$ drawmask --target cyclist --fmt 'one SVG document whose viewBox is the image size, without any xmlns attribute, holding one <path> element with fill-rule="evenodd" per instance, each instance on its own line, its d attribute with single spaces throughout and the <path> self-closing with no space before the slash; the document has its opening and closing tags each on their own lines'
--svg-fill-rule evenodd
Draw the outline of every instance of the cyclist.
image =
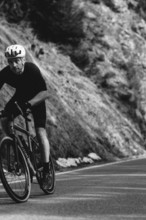
<svg viewBox="0 0 146 220">
<path fill-rule="evenodd" d="M 15 92 L 11 99 L 9 100 L 4 109 L 4 112 L 6 116 L 3 120 L 2 124 L 5 132 L 9 134 L 8 128 L 11 121 L 10 117 L 13 113 L 14 117 L 19 116 L 20 112 L 15 103 L 18 103 L 22 110 L 30 108 L 33 116 L 36 134 L 38 140 L 41 147 L 41 156 L 43 164 L 43 175 L 42 188 L 47 189 L 51 183 L 51 177 L 49 174 L 49 162 L 50 146 L 45 127 L 46 121 L 46 109 L 45 100 L 48 96 L 48 93 L 45 81 L 39 69 L 35 64 L 30 62 L 26 62 L 26 51 L 22 45 L 14 44 L 16 45 L 11 45 L 6 48 L 5 55 L 8 61 L 8 65 L 0 71 L 0 90 L 4 84 L 8 84 L 14 88 L 15 88 Z"/>
</svg>

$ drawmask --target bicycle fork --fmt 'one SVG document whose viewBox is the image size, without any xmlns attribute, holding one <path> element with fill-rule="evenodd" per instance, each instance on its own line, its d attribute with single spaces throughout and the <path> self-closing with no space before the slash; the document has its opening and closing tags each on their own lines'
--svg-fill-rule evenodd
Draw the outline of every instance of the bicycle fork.
<svg viewBox="0 0 146 220">
<path fill-rule="evenodd" d="M 12 172 L 14 170 L 17 174 L 18 176 L 22 174 L 21 173 L 20 164 L 19 166 L 20 162 L 18 150 L 16 143 L 16 137 L 13 135 L 11 135 L 11 136 L 13 140 L 13 144 L 14 154 L 14 158 L 15 164 L 14 162 L 14 167 L 11 167 L 10 156 L 11 152 L 10 151 L 10 147 L 8 151 L 9 153 L 7 155 L 9 160 L 7 161 L 9 161 L 9 165 L 8 170 Z"/>
<path fill-rule="evenodd" d="M 20 145 L 23 152 L 27 161 L 30 171 L 30 175 L 32 176 L 36 175 L 36 172 L 33 165 L 27 152 L 26 151 L 24 144 L 22 142 L 18 136 L 17 140 L 19 145 Z M 18 151 L 16 154 L 17 157 L 18 153 Z M 16 143 L 15 147 L 17 145 Z"/>
</svg>

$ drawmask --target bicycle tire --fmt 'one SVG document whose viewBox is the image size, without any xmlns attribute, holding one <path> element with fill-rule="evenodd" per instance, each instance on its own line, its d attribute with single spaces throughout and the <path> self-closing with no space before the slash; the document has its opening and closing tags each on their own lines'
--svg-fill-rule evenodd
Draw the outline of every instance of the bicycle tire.
<svg viewBox="0 0 146 220">
<path fill-rule="evenodd" d="M 40 150 L 39 145 L 36 139 L 36 137 L 34 141 L 32 138 L 33 155 L 34 154 L 35 165 L 37 172 L 36 176 L 38 183 L 40 186 L 40 187 L 44 193 L 48 195 L 49 194 L 53 194 L 55 190 L 56 179 L 55 176 L 55 170 L 52 157 L 51 156 L 50 154 L 50 171 L 52 182 L 51 187 L 47 189 L 43 189 L 42 187 L 43 171 L 43 167 L 41 161 Z"/>
<path fill-rule="evenodd" d="M 30 195 L 31 189 L 30 175 L 28 165 L 26 159 L 22 150 L 18 143 L 17 143 L 19 159 L 19 173 L 18 171 L 15 158 L 15 154 L 14 145 L 13 139 L 9 137 L 4 137 L 1 142 L 0 145 L 0 174 L 1 180 L 5 189 L 8 194 L 15 202 L 19 203 L 26 202 L 28 199 Z"/>
</svg>

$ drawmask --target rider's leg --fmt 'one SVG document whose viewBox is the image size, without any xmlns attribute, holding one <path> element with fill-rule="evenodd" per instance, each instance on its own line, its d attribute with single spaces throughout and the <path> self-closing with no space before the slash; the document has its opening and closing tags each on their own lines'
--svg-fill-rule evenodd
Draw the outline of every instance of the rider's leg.
<svg viewBox="0 0 146 220">
<path fill-rule="evenodd" d="M 50 153 L 50 147 L 49 140 L 47 136 L 46 127 L 46 111 L 45 102 L 41 103 L 37 106 L 32 109 L 33 111 L 32 110 L 33 115 L 35 128 L 36 132 L 36 135 L 40 146 L 42 162 L 43 164 L 43 175 L 41 187 L 44 189 L 49 189 L 52 184 L 52 177 L 50 172 L 51 168 L 51 165 L 49 161 Z"/>
<path fill-rule="evenodd" d="M 34 107 L 32 113 L 33 113 L 35 129 L 36 131 L 36 135 L 40 146 L 42 162 L 43 164 L 43 173 L 42 186 L 40 186 L 44 189 L 49 189 L 52 183 L 52 179 L 50 171 L 51 165 L 49 162 L 50 150 L 50 146 L 49 141 L 47 136 L 46 127 L 46 111 L 45 102 L 42 103 L 41 102 L 38 106 Z"/>
<path fill-rule="evenodd" d="M 50 146 L 46 131 L 46 129 L 42 127 L 37 127 L 36 130 L 37 139 L 38 139 L 40 146 L 43 165 L 43 177 L 41 187 L 44 189 L 49 189 L 52 184 L 52 178 L 49 171 L 50 171 L 49 154 L 50 156 Z"/>
<path fill-rule="evenodd" d="M 43 163 L 47 163 L 49 162 L 50 148 L 49 140 L 48 139 L 46 129 L 46 109 L 45 102 L 43 102 L 38 105 L 32 108 L 32 113 L 33 115 L 35 128 L 38 141 L 40 145 L 42 161 Z"/>
<path fill-rule="evenodd" d="M 38 141 L 40 146 L 42 161 L 43 163 L 47 163 L 49 162 L 50 150 L 50 146 L 49 141 L 47 135 L 46 129 L 42 127 L 37 127 L 36 129 L 36 133 Z"/>
</svg>

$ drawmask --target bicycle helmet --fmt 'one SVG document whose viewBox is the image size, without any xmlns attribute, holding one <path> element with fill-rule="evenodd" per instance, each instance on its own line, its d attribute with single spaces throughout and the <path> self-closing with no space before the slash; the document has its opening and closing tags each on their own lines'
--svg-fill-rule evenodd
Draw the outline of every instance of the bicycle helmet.
<svg viewBox="0 0 146 220">
<path fill-rule="evenodd" d="M 16 44 L 14 45 L 9 46 L 6 48 L 5 55 L 7 59 L 21 57 L 25 57 L 26 52 L 25 51 L 24 47 L 20 45 Z"/>
</svg>

